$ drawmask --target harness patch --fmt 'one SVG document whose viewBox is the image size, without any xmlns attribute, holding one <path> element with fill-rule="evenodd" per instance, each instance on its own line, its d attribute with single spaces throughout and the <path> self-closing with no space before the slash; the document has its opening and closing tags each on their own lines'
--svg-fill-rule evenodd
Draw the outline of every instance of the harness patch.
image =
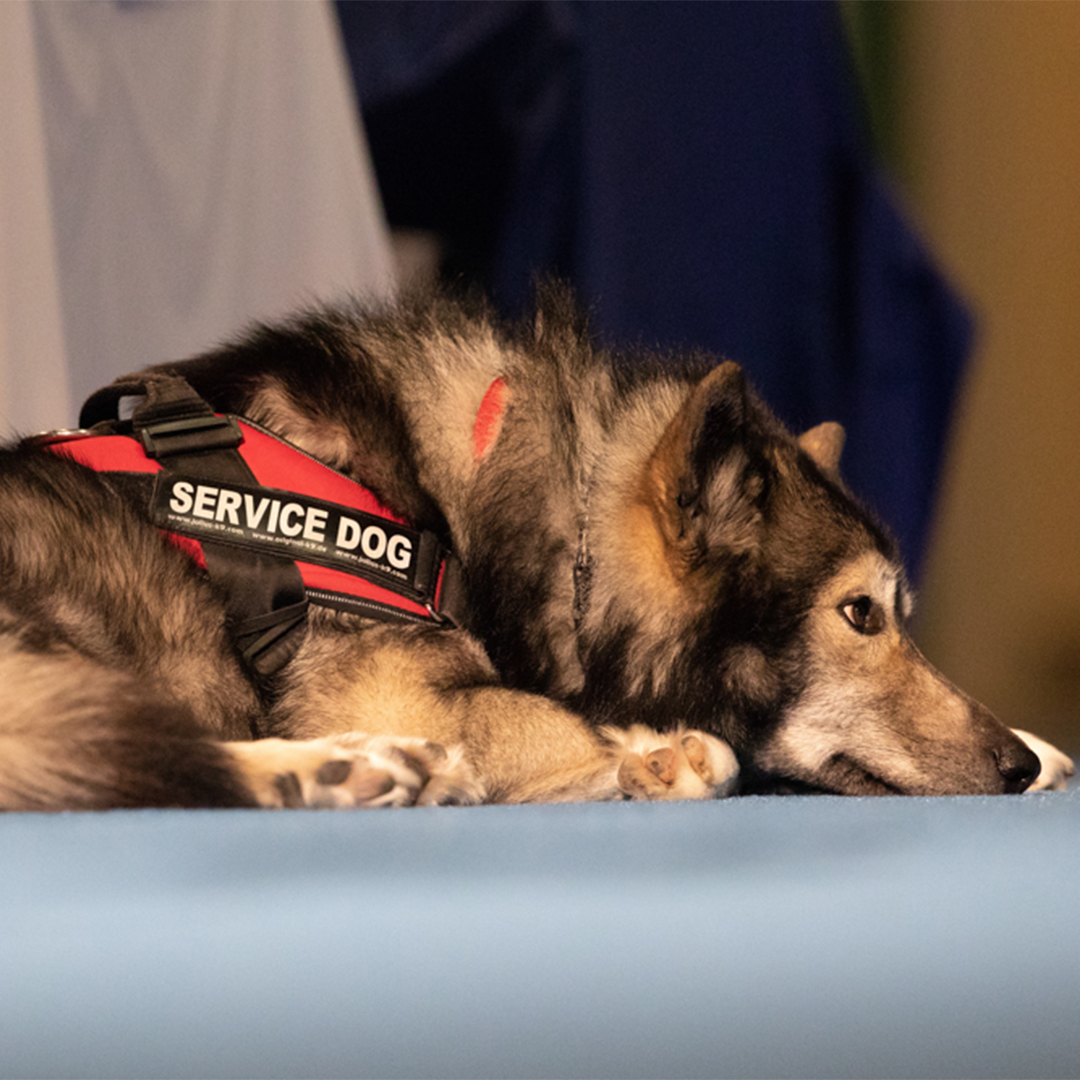
<svg viewBox="0 0 1080 1080">
<path fill-rule="evenodd" d="M 257 677 L 269 677 L 288 663 L 305 637 L 308 604 L 387 622 L 427 623 L 442 627 L 461 625 L 466 606 L 462 566 L 434 532 L 413 528 L 386 508 L 370 490 L 250 420 L 218 413 L 180 376 L 153 372 L 116 381 L 91 396 L 82 408 L 79 431 L 44 433 L 35 440 L 43 449 L 71 459 L 103 475 L 115 492 L 139 508 L 219 586 L 226 602 L 226 620 L 241 655 Z M 119 400 L 127 395 L 142 398 L 128 422 L 118 420 Z"/>
<path fill-rule="evenodd" d="M 151 519 L 160 528 L 200 540 L 210 540 L 355 573 L 358 569 L 410 588 L 419 598 L 428 596 L 435 570 L 424 534 L 388 519 L 293 492 L 209 480 L 182 474 L 161 472 L 156 476 L 150 508 Z"/>
</svg>

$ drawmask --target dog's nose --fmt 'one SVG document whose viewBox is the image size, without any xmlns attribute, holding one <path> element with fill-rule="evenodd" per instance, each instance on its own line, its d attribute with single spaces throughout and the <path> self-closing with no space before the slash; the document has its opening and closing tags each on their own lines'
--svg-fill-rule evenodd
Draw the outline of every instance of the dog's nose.
<svg viewBox="0 0 1080 1080">
<path fill-rule="evenodd" d="M 1041 762 L 1034 752 L 1018 739 L 1011 737 L 1010 742 L 994 753 L 997 769 L 1004 782 L 1004 793 L 1011 794 L 1024 792 L 1037 776 L 1041 768 Z"/>
</svg>

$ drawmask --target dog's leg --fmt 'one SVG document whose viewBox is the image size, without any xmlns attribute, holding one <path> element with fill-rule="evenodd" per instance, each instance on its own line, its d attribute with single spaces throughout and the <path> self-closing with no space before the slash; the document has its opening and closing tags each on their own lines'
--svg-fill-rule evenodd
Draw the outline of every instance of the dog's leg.
<svg viewBox="0 0 1080 1080">
<path fill-rule="evenodd" d="M 381 806 L 442 802 L 535 802 L 585 800 L 707 798 L 730 794 L 738 771 L 727 745 L 702 733 L 682 730 L 662 735 L 644 728 L 595 730 L 576 714 L 548 698 L 503 687 L 478 643 L 466 634 L 421 627 L 319 625 L 284 676 L 268 734 L 289 736 L 229 746 L 262 805 Z"/>
<path fill-rule="evenodd" d="M 638 725 L 625 731 L 607 727 L 594 734 L 580 717 L 541 697 L 501 688 L 481 687 L 462 690 L 461 701 L 466 722 L 460 727 L 461 742 L 446 746 L 422 737 L 349 731 L 307 740 L 272 739 L 223 744 L 236 763 L 240 776 L 262 807 L 370 808 L 436 805 L 472 805 L 487 801 L 509 803 L 631 799 L 648 801 L 721 798 L 735 793 L 739 769 L 729 745 L 703 732 L 681 729 L 666 734 Z M 436 725 L 445 731 L 448 717 L 444 712 Z M 451 713 L 456 703 L 443 701 Z"/>
<path fill-rule="evenodd" d="M 542 697 L 499 687 L 463 687 L 458 695 L 443 693 L 440 711 L 428 714 L 431 731 L 454 728 L 461 740 L 446 746 L 418 736 L 349 732 L 305 740 L 264 739 L 251 743 L 226 744 L 259 804 L 268 807 L 369 808 L 423 805 L 471 805 L 486 801 L 508 803 L 630 799 L 647 801 L 722 798 L 734 793 L 740 769 L 728 744 L 702 732 L 681 728 L 666 735 L 637 724 L 627 730 L 604 728 L 595 734 L 579 716 Z M 402 714 L 400 725 L 416 732 L 419 728 Z"/>
<path fill-rule="evenodd" d="M 482 802 L 486 791 L 459 747 L 447 748 L 424 739 L 371 736 L 357 731 L 315 739 L 298 741 L 273 738 L 260 741 L 222 744 L 235 761 L 241 776 L 261 806 L 273 808 L 374 808 L 422 805 L 468 805 Z"/>
<path fill-rule="evenodd" d="M 595 731 L 580 716 L 551 701 L 532 694 L 495 687 L 477 687 L 463 693 L 461 704 L 465 711 L 460 729 L 462 745 L 484 780 L 489 801 L 513 803 L 578 801 L 712 799 L 734 794 L 740 769 L 732 749 L 724 742 L 702 732 L 681 728 L 665 734 L 637 724 L 627 730 L 605 727 Z"/>
<path fill-rule="evenodd" d="M 467 726 L 463 731 L 463 742 L 489 787 L 489 800 L 514 803 L 533 802 L 706 799 L 722 798 L 735 793 L 740 768 L 728 744 L 702 732 L 683 728 L 664 734 L 638 724 L 624 730 L 612 727 L 594 729 L 578 715 L 545 698 L 501 688 L 484 688 L 472 692 Z"/>
</svg>

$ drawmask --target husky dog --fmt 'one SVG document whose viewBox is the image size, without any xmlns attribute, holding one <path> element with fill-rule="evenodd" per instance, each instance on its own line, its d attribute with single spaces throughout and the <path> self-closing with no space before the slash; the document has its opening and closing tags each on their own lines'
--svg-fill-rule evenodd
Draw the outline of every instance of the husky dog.
<svg viewBox="0 0 1080 1080">
<path fill-rule="evenodd" d="M 194 360 L 152 369 L 153 377 L 181 376 L 216 412 L 244 418 L 363 486 L 398 519 L 436 536 L 459 560 L 462 602 L 456 621 L 382 621 L 359 612 L 312 605 L 294 621 L 289 662 L 261 674 L 242 659 L 226 593 L 113 474 L 94 472 L 59 447 L 26 440 L 0 454 L 0 808 L 45 810 L 137 806 L 354 806 L 720 796 L 736 789 L 862 794 L 1020 793 L 1035 781 L 1041 762 L 1024 742 L 930 666 L 904 630 L 912 600 L 891 539 L 845 489 L 837 471 L 843 431 L 827 423 L 794 438 L 755 395 L 737 365 L 704 357 L 614 357 L 596 345 L 566 292 L 548 286 L 533 321 L 509 328 L 490 317 L 482 302 L 435 297 L 372 313 L 350 306 L 317 310 Z M 221 489 L 176 482 L 173 497 L 221 499 Z"/>
</svg>

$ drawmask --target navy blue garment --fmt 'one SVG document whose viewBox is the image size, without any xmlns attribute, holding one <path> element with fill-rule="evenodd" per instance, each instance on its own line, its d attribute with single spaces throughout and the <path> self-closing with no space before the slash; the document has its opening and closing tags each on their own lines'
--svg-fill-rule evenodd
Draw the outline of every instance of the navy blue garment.
<svg viewBox="0 0 1080 1080">
<path fill-rule="evenodd" d="M 740 361 L 779 415 L 797 431 L 826 419 L 840 420 L 848 430 L 844 477 L 896 533 L 913 569 L 921 561 L 958 380 L 971 342 L 969 318 L 898 211 L 867 147 L 836 8 L 832 4 L 578 3 L 568 0 L 507 3 L 342 3 L 342 21 L 391 223 L 435 228 L 451 238 L 451 269 L 479 278 L 509 313 L 526 308 L 536 273 L 556 272 L 570 279 L 589 308 L 595 329 L 611 344 L 701 348 Z"/>
</svg>

